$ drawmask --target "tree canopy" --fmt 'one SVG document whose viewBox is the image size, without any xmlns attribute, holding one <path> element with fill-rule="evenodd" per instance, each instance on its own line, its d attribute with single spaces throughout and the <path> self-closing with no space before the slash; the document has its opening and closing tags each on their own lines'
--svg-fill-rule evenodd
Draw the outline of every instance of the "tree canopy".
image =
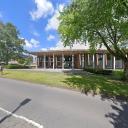
<svg viewBox="0 0 128 128">
<path fill-rule="evenodd" d="M 121 58 L 124 62 L 125 68 L 125 77 L 127 77 L 128 79 L 128 1 L 126 0 L 106 0 L 108 1 L 100 0 L 72 0 L 71 4 L 64 8 L 64 9 L 59 18 L 60 20 L 59 31 L 61 38 L 64 43 L 64 45 L 68 45 L 72 44 L 76 42 L 84 42 L 84 44 L 87 40 L 89 43 L 90 49 L 94 51 L 98 48 L 102 46 L 105 46 L 110 53 L 115 56 Z"/>
<path fill-rule="evenodd" d="M 12 23 L 8 23 L 4 24 L 5 23 L 0 22 L 0 61 L 2 61 L 6 63 L 7 64 L 11 59 L 15 59 L 15 60 L 20 57 L 21 53 L 22 55 L 24 51 L 25 53 L 24 47 L 23 47 L 25 43 L 23 39 L 21 39 L 19 35 L 19 31 L 17 29 Z"/>
</svg>

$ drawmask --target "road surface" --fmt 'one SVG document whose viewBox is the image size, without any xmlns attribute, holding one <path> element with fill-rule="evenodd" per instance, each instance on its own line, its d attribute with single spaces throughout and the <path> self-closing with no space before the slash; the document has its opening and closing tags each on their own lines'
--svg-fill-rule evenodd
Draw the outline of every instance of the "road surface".
<svg viewBox="0 0 128 128">
<path fill-rule="evenodd" d="M 0 128 L 128 128 L 128 104 L 124 102 L 113 102 L 107 99 L 103 100 L 99 95 L 94 97 L 90 95 L 89 96 L 82 94 L 79 92 L 71 91 L 66 89 L 62 89 L 36 84 L 14 80 L 0 78 Z"/>
</svg>

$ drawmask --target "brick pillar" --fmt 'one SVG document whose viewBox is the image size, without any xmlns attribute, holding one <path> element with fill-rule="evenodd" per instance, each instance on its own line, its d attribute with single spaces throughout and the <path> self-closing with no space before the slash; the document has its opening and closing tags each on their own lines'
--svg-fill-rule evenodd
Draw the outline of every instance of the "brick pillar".
<svg viewBox="0 0 128 128">
<path fill-rule="evenodd" d="M 56 63 L 56 69 L 58 67 L 57 62 L 57 56 L 55 57 Z"/>
<path fill-rule="evenodd" d="M 81 60 L 81 54 L 79 54 L 79 63 L 80 69 L 82 67 Z"/>
<path fill-rule="evenodd" d="M 62 69 L 64 69 L 64 54 L 62 52 Z"/>
<path fill-rule="evenodd" d="M 53 70 L 55 67 L 55 60 L 54 62 L 55 58 L 54 53 L 53 55 Z"/>
</svg>

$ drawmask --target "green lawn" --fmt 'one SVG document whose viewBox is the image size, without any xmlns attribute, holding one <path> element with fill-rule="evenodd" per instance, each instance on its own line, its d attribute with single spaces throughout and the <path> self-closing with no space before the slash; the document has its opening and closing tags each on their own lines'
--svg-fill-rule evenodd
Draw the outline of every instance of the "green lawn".
<svg viewBox="0 0 128 128">
<path fill-rule="evenodd" d="M 4 75 L 0 75 L 0 77 L 16 79 L 21 80 L 27 81 L 35 83 L 44 84 L 52 86 L 63 87 L 70 88 L 74 89 L 81 90 L 86 93 L 91 92 L 94 94 L 103 94 L 111 96 L 123 96 L 128 97 L 128 83 L 121 81 L 117 80 L 113 77 L 109 77 L 98 75 L 90 75 L 86 74 L 82 75 L 78 74 L 74 75 L 72 74 L 58 73 L 48 72 L 44 72 L 28 71 L 8 70 L 4 72 Z"/>
</svg>

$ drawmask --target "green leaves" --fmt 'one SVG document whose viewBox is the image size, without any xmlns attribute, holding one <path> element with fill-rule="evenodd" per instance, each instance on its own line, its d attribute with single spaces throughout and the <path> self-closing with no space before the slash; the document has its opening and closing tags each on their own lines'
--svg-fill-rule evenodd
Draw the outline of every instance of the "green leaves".
<svg viewBox="0 0 128 128">
<path fill-rule="evenodd" d="M 100 0 L 73 0 L 70 5 L 67 6 L 61 14 L 60 17 L 60 22 L 59 29 L 58 29 L 63 42 L 64 42 L 64 45 L 69 45 L 76 42 L 82 42 L 88 40 L 89 42 L 90 48 L 93 52 L 94 51 L 103 45 L 106 46 L 106 47 L 110 53 L 121 58 L 122 59 L 126 59 L 128 60 L 126 57 L 127 51 L 125 46 L 125 50 L 123 45 L 127 46 L 126 45 L 126 43 L 128 39 L 128 1 L 126 0 L 106 0 L 108 1 Z"/>
<path fill-rule="evenodd" d="M 19 32 L 13 24 L 9 23 L 6 24 L 0 23 L 0 61 L 4 61 L 4 62 L 8 63 L 9 60 L 13 59 L 17 59 L 19 55 L 23 53 L 24 51 L 23 47 L 24 43 L 24 40 L 20 39 L 19 36 Z"/>
</svg>

